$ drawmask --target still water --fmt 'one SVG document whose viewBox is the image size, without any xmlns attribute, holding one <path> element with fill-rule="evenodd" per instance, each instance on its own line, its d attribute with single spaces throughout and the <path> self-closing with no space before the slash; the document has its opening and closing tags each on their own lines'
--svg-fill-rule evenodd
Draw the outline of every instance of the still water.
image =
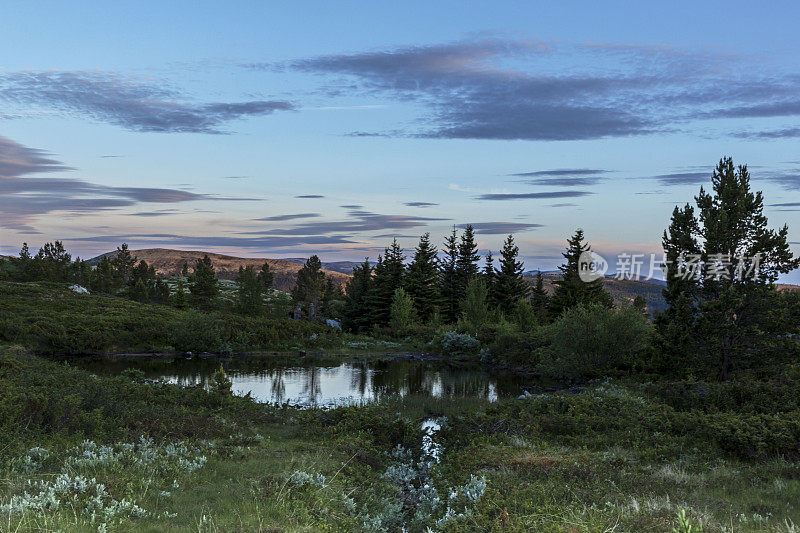
<svg viewBox="0 0 800 533">
<path fill-rule="evenodd" d="M 442 362 L 403 359 L 367 360 L 345 360 L 329 357 L 315 357 L 297 358 L 271 357 L 237 357 L 225 359 L 133 358 L 89 359 L 74 360 L 70 363 L 98 374 L 118 374 L 129 368 L 139 369 L 150 379 L 161 379 L 182 385 L 206 384 L 221 364 L 233 382 L 234 393 L 242 395 L 249 393 L 258 401 L 281 404 L 326 405 L 359 404 L 391 395 L 403 396 L 416 395 L 447 398 L 479 398 L 493 401 L 500 397 L 518 396 L 528 383 L 528 379 L 506 372 L 490 372 L 477 366 L 453 366 Z"/>
</svg>

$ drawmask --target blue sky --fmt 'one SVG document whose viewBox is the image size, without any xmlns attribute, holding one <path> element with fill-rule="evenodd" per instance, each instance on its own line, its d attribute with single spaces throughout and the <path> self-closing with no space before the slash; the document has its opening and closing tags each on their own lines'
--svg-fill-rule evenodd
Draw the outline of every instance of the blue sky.
<svg viewBox="0 0 800 533">
<path fill-rule="evenodd" d="M 599 3 L 595 2 L 501 3 L 348 3 L 180 2 L 160 3 L 6 2 L 0 22 L 0 253 L 14 253 L 25 240 L 34 246 L 58 237 L 80 256 L 107 251 L 125 239 L 135 248 L 158 246 L 208 250 L 248 256 L 290 257 L 317 252 L 326 260 L 372 258 L 396 235 L 408 249 L 427 230 L 438 243 L 453 225 L 476 224 L 481 250 L 497 250 L 508 232 L 515 234 L 528 268 L 556 266 L 565 239 L 579 226 L 600 253 L 660 253 L 660 237 L 675 204 L 690 201 L 724 154 L 749 165 L 755 188 L 764 191 L 771 225 L 789 224 L 791 241 L 800 242 L 800 39 L 796 30 L 800 5 L 774 1 L 767 9 L 750 2 Z"/>
</svg>

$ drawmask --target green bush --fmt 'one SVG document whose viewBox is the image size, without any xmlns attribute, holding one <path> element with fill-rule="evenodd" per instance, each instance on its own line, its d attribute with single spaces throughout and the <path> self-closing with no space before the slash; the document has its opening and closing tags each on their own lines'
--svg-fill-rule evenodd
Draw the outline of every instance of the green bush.
<svg viewBox="0 0 800 533">
<path fill-rule="evenodd" d="M 545 333 L 549 346 L 542 351 L 541 371 L 551 377 L 562 379 L 573 379 L 598 375 L 616 369 L 630 369 L 640 362 L 650 346 L 651 329 L 642 313 L 631 306 L 626 306 L 619 309 L 607 309 L 599 304 L 587 307 L 579 306 L 566 311 L 554 322 L 546 328 Z"/>
</svg>

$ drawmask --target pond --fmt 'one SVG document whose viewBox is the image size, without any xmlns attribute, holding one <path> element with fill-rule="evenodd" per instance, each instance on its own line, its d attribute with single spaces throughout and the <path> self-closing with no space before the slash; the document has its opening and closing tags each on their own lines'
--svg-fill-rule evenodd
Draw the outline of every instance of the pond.
<svg viewBox="0 0 800 533">
<path fill-rule="evenodd" d="M 456 366 L 439 361 L 399 358 L 342 359 L 333 357 L 313 357 L 239 356 L 230 358 L 173 358 L 125 357 L 69 359 L 69 363 L 97 374 L 116 375 L 129 368 L 142 370 L 148 379 L 161 379 L 181 385 L 206 384 L 221 364 L 232 381 L 234 393 L 242 395 L 250 393 L 257 401 L 280 404 L 287 403 L 295 405 L 346 405 L 359 404 L 392 395 L 400 396 L 417 395 L 446 398 L 475 398 L 493 401 L 501 397 L 517 397 L 533 380 L 507 372 L 489 371 L 476 365 Z"/>
</svg>

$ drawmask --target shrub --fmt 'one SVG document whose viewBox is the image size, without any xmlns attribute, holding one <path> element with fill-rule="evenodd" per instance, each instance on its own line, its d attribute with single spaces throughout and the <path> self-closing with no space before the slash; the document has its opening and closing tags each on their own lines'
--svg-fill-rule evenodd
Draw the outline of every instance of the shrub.
<svg viewBox="0 0 800 533">
<path fill-rule="evenodd" d="M 476 353 L 480 347 L 480 341 L 468 334 L 463 334 L 452 330 L 444 333 L 438 343 L 445 355 L 452 356 Z"/>
<path fill-rule="evenodd" d="M 579 306 L 565 311 L 556 321 L 546 328 L 545 333 L 550 345 L 544 351 L 540 369 L 550 377 L 571 379 L 595 375 L 612 370 L 632 367 L 649 346 L 651 329 L 642 313 L 630 306 L 617 309 L 607 309 L 596 304 L 587 307 Z"/>
</svg>

